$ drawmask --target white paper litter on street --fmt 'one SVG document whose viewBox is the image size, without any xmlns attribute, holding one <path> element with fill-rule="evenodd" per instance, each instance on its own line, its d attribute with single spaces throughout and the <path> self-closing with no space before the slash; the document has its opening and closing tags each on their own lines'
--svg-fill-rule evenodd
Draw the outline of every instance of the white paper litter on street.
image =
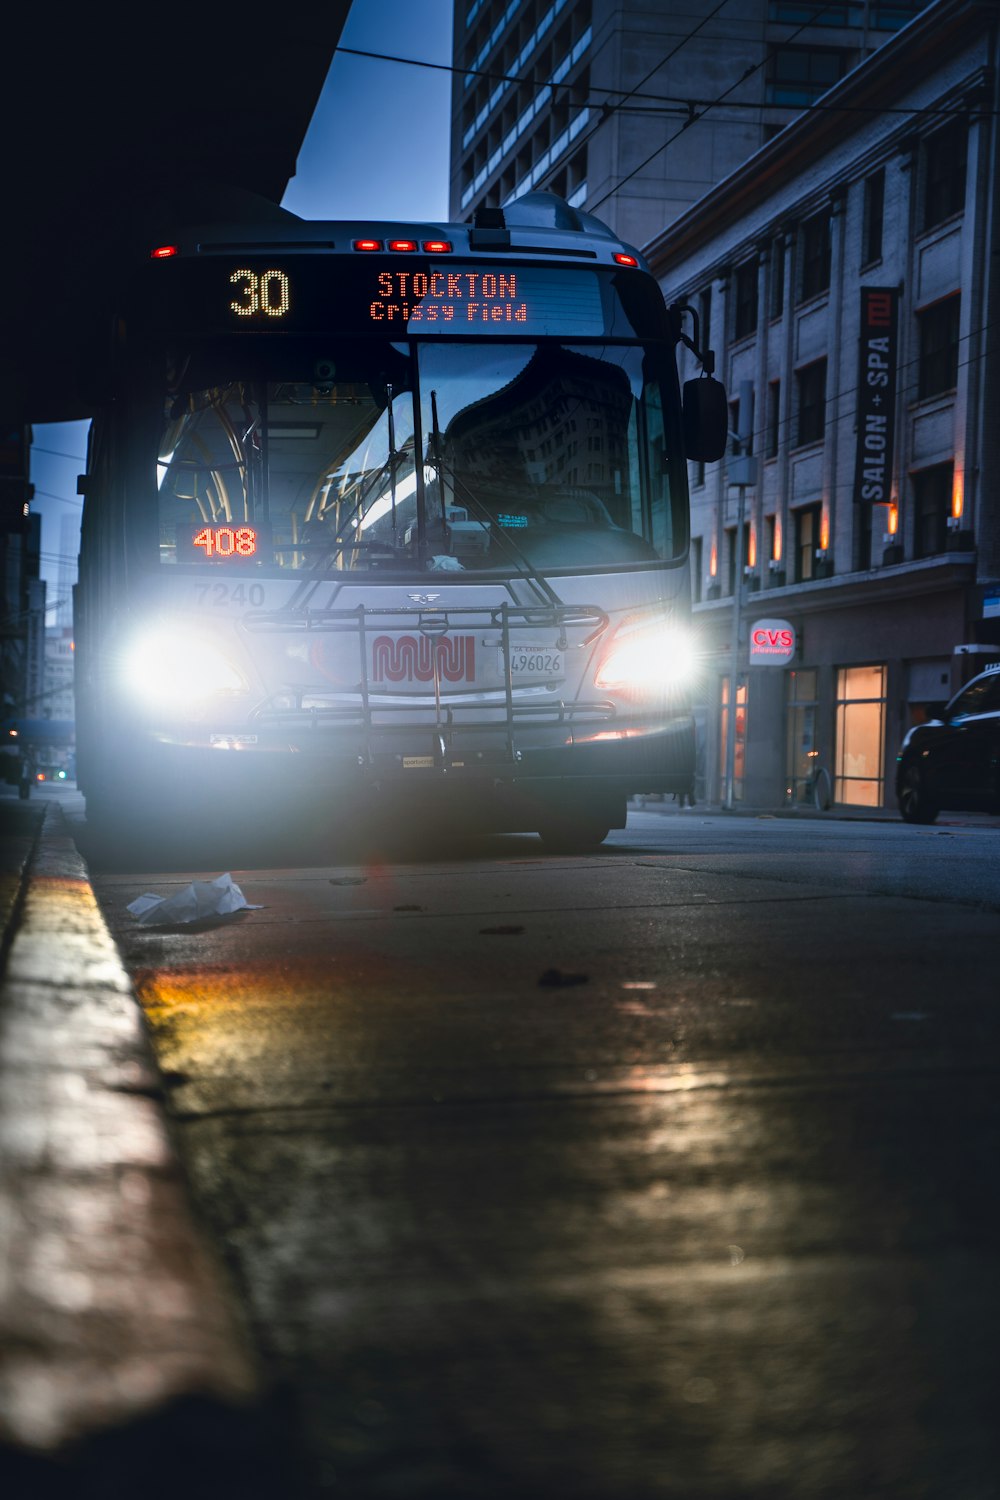
<svg viewBox="0 0 1000 1500">
<path fill-rule="evenodd" d="M 227 916 L 243 910 L 258 910 L 261 906 L 247 902 L 241 890 L 228 872 L 210 881 L 194 881 L 182 890 L 168 897 L 145 892 L 126 907 L 141 925 L 176 925 L 200 921 L 215 916 Z"/>
</svg>

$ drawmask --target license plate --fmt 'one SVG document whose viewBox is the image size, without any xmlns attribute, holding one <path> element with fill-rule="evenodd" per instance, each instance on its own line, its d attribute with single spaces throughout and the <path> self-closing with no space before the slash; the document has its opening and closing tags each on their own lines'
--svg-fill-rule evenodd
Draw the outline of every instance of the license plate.
<svg viewBox="0 0 1000 1500">
<path fill-rule="evenodd" d="M 549 680 L 564 677 L 564 653 L 560 650 L 552 647 L 534 646 L 516 646 L 511 649 L 510 659 L 512 677 L 519 680 L 528 679 Z M 501 670 L 504 664 L 502 651 L 500 657 Z"/>
</svg>

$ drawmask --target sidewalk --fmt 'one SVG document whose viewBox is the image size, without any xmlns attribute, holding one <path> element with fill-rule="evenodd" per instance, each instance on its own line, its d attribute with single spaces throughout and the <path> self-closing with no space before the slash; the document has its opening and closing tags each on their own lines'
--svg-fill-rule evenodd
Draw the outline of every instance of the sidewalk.
<svg viewBox="0 0 1000 1500">
<path fill-rule="evenodd" d="M 739 803 L 730 810 L 718 803 L 699 803 L 683 808 L 668 794 L 661 801 L 649 796 L 630 799 L 629 809 L 669 816 L 690 816 L 698 814 L 726 818 L 736 817 L 766 819 L 783 819 L 795 821 L 888 823 L 906 827 L 897 808 L 836 805 L 825 811 L 800 805 L 775 808 L 752 807 Z M 1000 818 L 986 812 L 941 812 L 933 826 L 982 828 L 1000 830 Z"/>
<path fill-rule="evenodd" d="M 267 1392 L 225 1277 L 191 1213 L 140 1011 L 56 800 L 23 802 L 4 796 L 0 798 L 0 916 L 3 922 L 0 985 L 0 1494 L 7 1500 L 113 1500 L 132 1495 L 175 1500 L 176 1494 L 214 1500 L 285 1495 L 293 1488 Z"/>
</svg>

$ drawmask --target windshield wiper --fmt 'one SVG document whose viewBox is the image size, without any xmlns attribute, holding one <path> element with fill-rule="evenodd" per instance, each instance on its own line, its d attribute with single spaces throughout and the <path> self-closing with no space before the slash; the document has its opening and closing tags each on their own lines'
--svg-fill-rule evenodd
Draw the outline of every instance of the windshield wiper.
<svg viewBox="0 0 1000 1500">
<path fill-rule="evenodd" d="M 331 538 L 296 543 L 295 550 L 311 551 L 319 547 L 319 554 L 309 565 L 307 574 L 298 585 L 289 599 L 287 607 L 293 609 L 300 606 L 304 597 L 316 587 L 320 576 L 334 557 L 344 552 L 377 551 L 387 557 L 395 558 L 399 555 L 395 545 L 385 541 L 341 534 Z M 341 532 L 352 525 L 364 511 L 367 501 L 402 454 L 393 450 L 383 464 L 368 479 L 353 509 L 341 527 Z M 393 507 L 395 502 L 393 475 Z M 395 533 L 395 516 L 393 516 L 393 527 Z"/>
<path fill-rule="evenodd" d="M 397 528 L 397 467 L 399 460 L 405 457 L 405 450 L 397 450 L 395 440 L 395 425 L 393 407 L 394 393 L 392 384 L 387 384 L 387 430 L 389 449 L 386 460 L 367 480 L 351 512 L 337 529 L 340 533 L 332 543 L 325 544 L 325 549 L 310 571 L 318 571 L 334 556 L 341 551 L 379 548 L 394 555 L 396 551 L 395 540 Z M 387 472 L 389 476 L 391 529 L 393 537 L 393 543 L 349 539 L 343 534 L 364 514 L 368 500 L 381 483 Z"/>
</svg>

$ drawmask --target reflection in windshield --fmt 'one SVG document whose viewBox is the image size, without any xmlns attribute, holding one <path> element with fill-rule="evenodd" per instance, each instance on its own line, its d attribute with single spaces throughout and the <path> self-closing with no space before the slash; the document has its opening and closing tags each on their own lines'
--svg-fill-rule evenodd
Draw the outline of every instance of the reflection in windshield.
<svg viewBox="0 0 1000 1500">
<path fill-rule="evenodd" d="M 647 356 L 635 346 L 426 344 L 418 352 L 418 371 L 398 356 L 393 379 L 338 376 L 328 383 L 235 381 L 170 397 L 158 462 L 161 559 L 169 563 L 207 560 L 192 543 L 207 527 L 256 525 L 268 539 L 266 556 L 280 571 L 506 571 L 528 565 L 547 570 L 632 566 L 678 555 L 686 542 L 670 488 L 659 382 L 644 378 Z"/>
</svg>

